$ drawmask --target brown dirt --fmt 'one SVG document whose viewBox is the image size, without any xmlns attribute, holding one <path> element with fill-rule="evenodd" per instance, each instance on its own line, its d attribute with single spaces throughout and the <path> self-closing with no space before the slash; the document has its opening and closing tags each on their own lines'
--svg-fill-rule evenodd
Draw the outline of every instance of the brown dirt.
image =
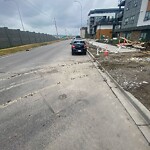
<svg viewBox="0 0 150 150">
<path fill-rule="evenodd" d="M 119 53 L 109 53 L 109 54 L 108 58 L 105 58 L 103 53 L 100 53 L 100 56 L 96 56 L 96 51 L 95 47 L 91 46 L 89 46 L 89 50 L 101 64 L 109 73 L 125 90 L 130 92 L 132 94 L 144 105 L 150 110 L 150 52 L 142 52 L 144 51 L 139 52 Z"/>
</svg>

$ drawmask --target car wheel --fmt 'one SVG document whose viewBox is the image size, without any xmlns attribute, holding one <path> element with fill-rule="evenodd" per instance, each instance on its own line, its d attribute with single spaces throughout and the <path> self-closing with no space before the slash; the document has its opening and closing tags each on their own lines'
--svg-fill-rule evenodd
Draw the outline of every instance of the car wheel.
<svg viewBox="0 0 150 150">
<path fill-rule="evenodd" d="M 86 55 L 86 52 L 83 52 L 83 55 Z"/>
</svg>

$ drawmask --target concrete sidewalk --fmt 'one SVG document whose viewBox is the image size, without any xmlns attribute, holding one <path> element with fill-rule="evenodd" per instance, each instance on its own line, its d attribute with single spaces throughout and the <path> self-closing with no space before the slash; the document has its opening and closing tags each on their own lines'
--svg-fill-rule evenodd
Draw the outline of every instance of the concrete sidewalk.
<svg viewBox="0 0 150 150">
<path fill-rule="evenodd" d="M 103 49 L 107 49 L 108 51 L 113 53 L 124 52 L 130 52 L 139 51 L 137 49 L 131 48 L 132 49 L 128 48 L 122 48 L 124 47 L 120 48 L 119 47 L 108 44 L 101 43 L 97 42 L 94 41 L 96 40 L 89 40 L 88 42 L 93 45 L 99 47 Z"/>
</svg>

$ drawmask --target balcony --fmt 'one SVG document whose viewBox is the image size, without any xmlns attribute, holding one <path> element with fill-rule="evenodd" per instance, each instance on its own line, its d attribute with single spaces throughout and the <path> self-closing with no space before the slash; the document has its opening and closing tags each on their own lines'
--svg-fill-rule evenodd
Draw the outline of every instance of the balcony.
<svg viewBox="0 0 150 150">
<path fill-rule="evenodd" d="M 117 20 L 118 19 L 123 18 L 123 11 L 122 11 L 118 13 L 116 15 Z"/>
<path fill-rule="evenodd" d="M 121 25 L 116 25 L 115 27 L 115 31 L 117 29 L 121 29 Z"/>
<path fill-rule="evenodd" d="M 93 20 L 89 22 L 92 24 L 94 24 L 94 20 Z"/>
<path fill-rule="evenodd" d="M 118 5 L 119 7 L 124 6 L 125 6 L 125 0 L 120 0 Z"/>
<path fill-rule="evenodd" d="M 108 19 L 110 18 L 105 18 L 107 19 L 103 19 L 98 21 L 94 23 L 94 26 L 101 25 L 112 25 L 116 24 L 117 20 L 114 18 Z"/>
<path fill-rule="evenodd" d="M 96 19 L 94 17 L 90 17 L 90 21 L 94 21 Z"/>
</svg>

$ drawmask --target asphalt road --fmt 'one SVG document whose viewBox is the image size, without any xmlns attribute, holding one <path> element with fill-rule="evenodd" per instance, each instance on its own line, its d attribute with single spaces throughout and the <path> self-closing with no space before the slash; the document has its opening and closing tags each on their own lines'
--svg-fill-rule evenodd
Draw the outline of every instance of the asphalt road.
<svg viewBox="0 0 150 150">
<path fill-rule="evenodd" d="M 150 148 L 146 140 L 120 102 L 112 92 L 97 70 L 88 56 L 76 55 L 78 56 L 71 56 L 69 41 L 64 41 L 58 43 L 33 49 L 29 51 L 22 52 L 0 58 L 0 150 L 149 150 Z"/>
</svg>

